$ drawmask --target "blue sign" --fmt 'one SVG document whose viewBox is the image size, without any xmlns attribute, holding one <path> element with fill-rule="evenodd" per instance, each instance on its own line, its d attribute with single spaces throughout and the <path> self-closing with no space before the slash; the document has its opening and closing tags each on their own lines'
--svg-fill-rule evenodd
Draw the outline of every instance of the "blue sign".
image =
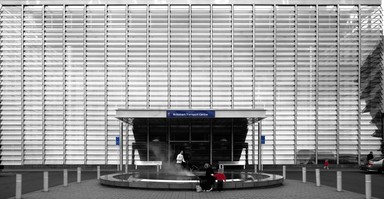
<svg viewBox="0 0 384 199">
<path fill-rule="evenodd" d="M 261 138 L 261 144 L 265 144 L 265 136 L 262 135 Z"/>
<path fill-rule="evenodd" d="M 167 110 L 167 118 L 215 118 L 215 111 L 211 110 Z"/>
<path fill-rule="evenodd" d="M 116 138 L 116 145 L 120 145 L 120 140 L 118 135 Z"/>
</svg>

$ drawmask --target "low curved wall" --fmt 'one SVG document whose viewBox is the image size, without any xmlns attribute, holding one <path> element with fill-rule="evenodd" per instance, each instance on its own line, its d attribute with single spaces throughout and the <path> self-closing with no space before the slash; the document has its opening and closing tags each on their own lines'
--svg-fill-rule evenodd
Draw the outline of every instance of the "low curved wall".
<svg viewBox="0 0 384 199">
<path fill-rule="evenodd" d="M 152 189 L 181 190 L 195 190 L 197 185 L 199 184 L 199 180 L 178 180 L 174 179 L 170 180 L 154 179 L 132 178 L 134 173 L 123 174 L 119 173 L 114 173 L 116 174 L 112 174 L 101 176 L 99 180 L 100 184 L 108 186 L 129 188 Z M 247 180 L 239 179 L 228 179 L 223 185 L 223 189 L 233 189 L 254 188 L 281 185 L 284 183 L 283 177 L 279 175 L 263 173 L 246 173 L 251 177 Z"/>
</svg>

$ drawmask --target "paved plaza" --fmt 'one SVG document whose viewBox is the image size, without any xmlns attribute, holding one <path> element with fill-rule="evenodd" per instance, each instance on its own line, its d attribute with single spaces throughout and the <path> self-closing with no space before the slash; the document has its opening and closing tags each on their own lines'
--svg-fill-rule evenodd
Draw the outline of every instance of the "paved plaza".
<svg viewBox="0 0 384 199">
<path fill-rule="evenodd" d="M 80 183 L 70 183 L 67 187 L 61 186 L 51 187 L 48 192 L 38 191 L 22 195 L 22 199 L 115 199 L 127 198 L 132 199 L 195 199 L 205 198 L 214 199 L 252 199 L 257 198 L 274 199 L 278 199 L 282 198 L 287 199 L 306 199 L 310 198 L 329 199 L 361 199 L 366 197 L 362 194 L 355 193 L 348 191 L 337 192 L 336 188 L 325 186 L 316 187 L 314 183 L 304 183 L 294 180 L 286 180 L 283 186 L 273 187 L 258 189 L 229 190 L 225 190 L 221 192 L 214 191 L 209 193 L 203 192 L 199 193 L 192 191 L 175 191 L 151 190 L 129 189 L 108 187 L 100 185 L 96 179 L 91 180 L 87 180 Z"/>
</svg>

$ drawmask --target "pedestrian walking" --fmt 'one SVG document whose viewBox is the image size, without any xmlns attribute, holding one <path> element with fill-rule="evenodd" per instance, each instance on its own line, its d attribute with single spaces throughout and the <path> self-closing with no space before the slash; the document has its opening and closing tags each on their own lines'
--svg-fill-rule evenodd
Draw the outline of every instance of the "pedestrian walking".
<svg viewBox="0 0 384 199">
<path fill-rule="evenodd" d="M 184 152 L 182 149 L 179 154 L 177 156 L 176 161 L 176 165 L 178 165 L 179 169 L 185 168 L 184 167 L 184 165 L 183 165 L 185 162 L 183 154 Z"/>
</svg>

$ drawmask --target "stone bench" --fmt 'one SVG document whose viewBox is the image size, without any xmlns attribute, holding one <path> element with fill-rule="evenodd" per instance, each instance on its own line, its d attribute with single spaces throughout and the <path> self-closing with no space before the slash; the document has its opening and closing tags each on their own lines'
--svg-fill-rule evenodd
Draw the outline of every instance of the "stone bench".
<svg viewBox="0 0 384 199">
<path fill-rule="evenodd" d="M 160 168 L 161 170 L 162 162 L 163 161 L 135 161 L 135 168 L 136 170 L 138 166 L 156 166 L 158 171 Z"/>
<path fill-rule="evenodd" d="M 245 163 L 246 165 L 245 161 L 219 161 L 219 168 L 224 170 L 224 166 L 243 166 L 243 169 L 245 169 Z"/>
</svg>

